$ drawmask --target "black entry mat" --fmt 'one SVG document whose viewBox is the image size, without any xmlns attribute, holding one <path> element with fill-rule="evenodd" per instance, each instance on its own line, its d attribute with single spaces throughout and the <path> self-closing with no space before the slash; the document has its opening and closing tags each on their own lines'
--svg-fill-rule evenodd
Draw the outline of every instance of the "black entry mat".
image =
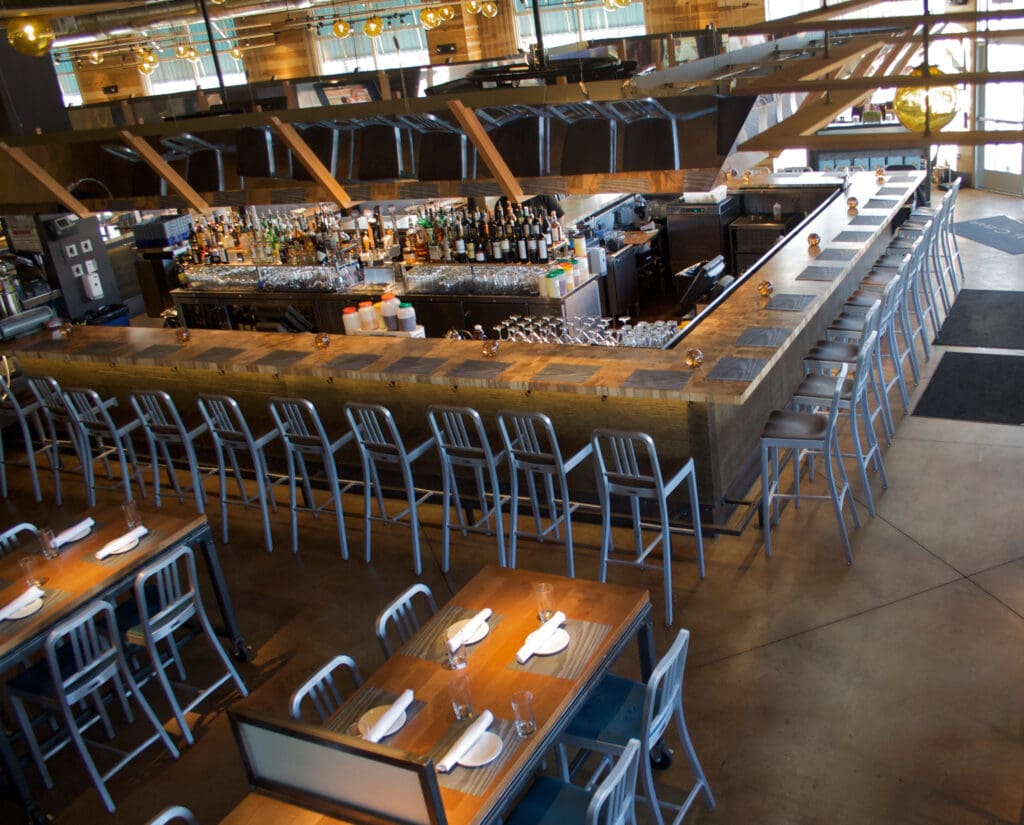
<svg viewBox="0 0 1024 825">
<path fill-rule="evenodd" d="M 917 416 L 1013 425 L 1024 425 L 1024 356 L 1015 356 L 953 352 L 945 352 L 913 413 Z"/>
<path fill-rule="evenodd" d="M 965 290 L 960 292 L 934 343 L 945 346 L 980 347 L 1007 349 L 1024 349 L 1024 292 L 1016 291 L 981 290 Z"/>
<path fill-rule="evenodd" d="M 984 244 L 1009 254 L 1016 255 L 1024 253 L 1024 222 L 999 215 L 955 224 L 956 233 L 962 237 Z"/>
</svg>

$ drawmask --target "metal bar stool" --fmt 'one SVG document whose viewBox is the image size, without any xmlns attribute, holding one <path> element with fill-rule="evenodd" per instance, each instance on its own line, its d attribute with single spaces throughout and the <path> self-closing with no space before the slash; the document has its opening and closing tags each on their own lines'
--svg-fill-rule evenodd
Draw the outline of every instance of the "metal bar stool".
<svg viewBox="0 0 1024 825">
<path fill-rule="evenodd" d="M 647 557 L 660 542 L 662 546 L 666 625 L 671 626 L 673 619 L 671 568 L 671 532 L 683 532 L 695 536 L 700 579 L 705 577 L 705 568 L 698 496 L 693 458 L 688 459 L 667 482 L 663 478 L 653 438 L 644 433 L 599 429 L 592 434 L 591 441 L 596 463 L 598 489 L 602 515 L 602 539 L 599 580 L 606 581 L 607 565 L 613 563 L 642 567 Z M 612 504 L 615 496 L 629 499 L 634 540 L 634 558 L 630 560 L 613 559 Z M 683 481 L 687 481 L 693 528 L 672 527 L 669 522 L 668 497 Z M 641 518 L 641 501 L 651 501 L 658 509 L 658 524 L 645 523 Z M 643 536 L 644 528 L 658 530 L 655 536 L 645 547 Z"/>
<path fill-rule="evenodd" d="M 413 636 L 422 624 L 421 615 L 425 613 L 428 618 L 437 612 L 437 605 L 430 589 L 426 584 L 416 583 L 397 596 L 378 614 L 375 624 L 375 632 L 386 657 L 390 658 L 394 651 L 389 636 L 392 626 L 399 639 L 399 643 L 403 644 Z M 418 601 L 423 604 L 420 608 L 415 607 Z"/>
<path fill-rule="evenodd" d="M 442 538 L 443 550 L 442 571 L 448 572 L 450 565 L 451 530 L 458 529 L 464 537 L 470 531 L 496 536 L 499 566 L 506 567 L 505 538 L 502 511 L 503 499 L 498 481 L 497 468 L 504 461 L 506 454 L 504 450 L 496 455 L 492 450 L 479 413 L 471 408 L 436 405 L 430 405 L 427 411 L 427 417 L 441 458 L 443 478 L 442 491 Z M 466 470 L 472 476 L 473 486 L 471 493 L 480 511 L 480 517 L 472 522 L 471 508 L 465 504 Z M 452 509 L 458 524 L 453 526 Z"/>
<path fill-rule="evenodd" d="M 390 410 L 380 405 L 345 402 L 345 412 L 359 448 L 363 468 L 364 484 L 364 520 L 365 562 L 371 562 L 372 535 L 371 530 L 372 522 L 377 521 L 387 524 L 400 524 L 409 526 L 411 533 L 415 571 L 418 576 L 422 573 L 419 529 L 418 506 L 432 496 L 432 491 L 420 492 L 414 486 L 411 468 L 412 464 L 434 446 L 435 439 L 430 437 L 411 450 L 407 450 Z M 401 476 L 402 490 L 407 506 L 396 514 L 388 513 L 380 477 L 380 470 L 394 467 Z M 372 515 L 371 498 L 376 498 L 379 516 Z"/>
<path fill-rule="evenodd" d="M 186 742 L 192 745 L 194 736 L 185 716 L 223 684 L 232 680 L 243 698 L 248 691 L 231 660 L 220 644 L 204 608 L 199 590 L 194 554 L 190 547 L 182 545 L 166 557 L 143 568 L 136 576 L 134 587 L 135 600 L 134 605 L 138 612 L 138 623 L 125 630 L 125 638 L 131 644 L 146 649 L 151 665 Z M 207 687 L 197 688 L 184 682 L 186 677 L 178 643 L 174 634 L 192 619 L 199 624 L 224 667 L 224 673 Z M 160 642 L 166 642 L 181 681 L 172 683 L 165 672 L 169 661 L 163 658 L 158 649 Z M 196 693 L 191 702 L 182 706 L 174 687 L 185 688 Z"/>
<path fill-rule="evenodd" d="M 354 486 L 355 482 L 339 480 L 336 458 L 338 451 L 355 437 L 351 431 L 332 441 L 328 436 L 314 405 L 306 399 L 272 398 L 269 402 L 270 411 L 284 444 L 287 462 L 292 545 L 294 553 L 298 551 L 298 510 L 303 509 L 311 512 L 314 519 L 326 509 L 332 507 L 336 518 L 339 543 L 343 559 L 349 558 L 342 505 L 342 494 Z M 317 505 L 312 488 L 312 481 L 325 481 L 329 496 L 323 503 Z M 322 475 L 314 476 L 307 468 L 307 459 L 319 461 L 324 469 Z M 297 488 L 301 481 L 306 507 L 300 507 L 297 500 Z"/>
<path fill-rule="evenodd" d="M 77 422 L 84 436 L 83 447 L 83 458 L 88 453 L 89 457 L 83 464 L 86 480 L 87 499 L 89 506 L 96 506 L 95 493 L 96 489 L 95 466 L 97 461 L 102 462 L 108 478 L 111 478 L 109 458 L 114 456 L 120 465 L 121 481 L 126 500 L 133 500 L 132 479 L 138 484 L 141 496 L 145 497 L 145 486 L 142 470 L 138 463 L 131 434 L 142 425 L 138 418 L 132 417 L 115 422 L 110 412 L 119 404 L 115 397 L 102 399 L 96 391 L 88 388 L 66 388 L 62 392 L 68 411 Z"/>
<path fill-rule="evenodd" d="M 827 415 L 780 410 L 772 411 L 762 433 L 761 444 L 762 521 L 765 535 L 765 550 L 767 558 L 771 556 L 771 525 L 778 521 L 779 499 L 793 499 L 798 505 L 801 498 L 822 500 L 828 497 L 832 502 L 839 526 L 848 564 L 852 564 L 852 551 L 843 515 L 843 505 L 848 496 L 855 526 L 859 528 L 860 524 L 839 449 L 836 428 L 841 398 L 849 366 L 843 362 L 837 371 Z M 803 455 L 809 450 L 823 455 L 830 495 L 802 495 L 800 489 L 800 467 Z M 780 471 L 784 463 L 780 458 L 780 452 L 790 450 L 794 469 L 794 493 L 782 493 Z M 837 487 L 834 462 L 838 463 L 842 487 Z"/>
<path fill-rule="evenodd" d="M 714 810 L 716 803 L 686 726 L 683 708 L 683 685 L 690 630 L 679 631 L 670 648 L 659 661 L 646 684 L 612 674 L 605 675 L 559 740 L 558 753 L 562 780 L 569 781 L 571 772 L 567 760 L 566 746 L 603 753 L 602 763 L 588 784 L 592 785 L 613 756 L 622 755 L 629 740 L 640 740 L 645 757 L 658 747 L 671 721 L 675 723 L 676 733 L 682 745 L 695 781 L 681 806 L 659 799 L 655 786 L 650 757 L 639 759 L 639 771 L 645 795 L 636 795 L 650 807 L 656 825 L 665 825 L 664 811 L 676 811 L 671 825 L 680 824 L 698 796 L 702 795 L 707 809 Z M 578 758 L 575 768 L 582 763 Z"/>
<path fill-rule="evenodd" d="M 849 414 L 851 436 L 854 448 L 852 456 L 857 461 L 869 512 L 874 518 L 877 514 L 868 476 L 868 466 L 872 465 L 881 478 L 883 490 L 888 487 L 888 481 L 877 437 L 872 422 L 870 406 L 868 400 L 868 377 L 872 371 L 872 366 L 878 341 L 878 332 L 873 330 L 862 339 L 852 375 L 848 377 L 839 401 L 841 411 Z M 830 373 L 840 364 L 805 359 L 804 364 L 808 374 L 795 391 L 792 400 L 797 411 L 824 409 L 832 401 L 834 382 Z M 863 422 L 867 451 L 861 440 L 861 423 Z M 813 458 L 810 468 L 813 473 Z"/>
<path fill-rule="evenodd" d="M 105 783 L 151 744 L 160 740 L 174 759 L 178 757 L 178 751 L 141 693 L 128 668 L 115 623 L 114 609 L 107 601 L 97 600 L 74 613 L 51 630 L 45 644 L 45 658 L 7 682 L 7 692 L 30 753 L 48 789 L 54 786 L 44 761 L 70 742 L 78 752 L 108 812 L 113 813 L 115 806 Z M 101 691 L 108 684 L 112 688 L 129 723 L 135 722 L 127 699 L 136 701 L 154 732 L 132 751 L 123 751 L 107 743 L 90 742 L 94 747 L 121 755 L 115 765 L 101 775 L 90 753 L 83 732 L 97 722 L 101 722 L 110 740 L 114 735 Z M 26 700 L 60 713 L 69 734 L 43 754 L 24 704 Z M 88 703 L 94 709 L 82 718 L 75 708 L 83 711 Z"/>
<path fill-rule="evenodd" d="M 61 449 L 70 447 L 78 462 L 78 468 L 71 468 L 82 472 L 84 481 L 84 449 L 83 444 L 85 437 L 76 419 L 72 417 L 65 403 L 59 384 L 52 376 L 28 377 L 28 385 L 38 402 L 48 434 L 49 457 L 54 476 L 55 502 L 59 507 L 62 503 L 61 470 L 62 472 Z M 62 440 L 57 437 L 58 428 L 66 432 L 67 438 Z"/>
<path fill-rule="evenodd" d="M 334 678 L 336 672 L 343 669 L 347 672 L 354 688 L 358 688 L 363 683 L 363 678 L 355 661 L 348 655 L 338 655 L 329 660 L 292 693 L 289 702 L 289 715 L 298 722 L 303 720 L 302 707 L 304 703 L 311 704 L 321 724 L 336 712 L 344 702 Z"/>
<path fill-rule="evenodd" d="M 169 394 L 158 390 L 144 391 L 132 391 L 129 396 L 147 439 L 153 471 L 154 501 L 157 506 L 161 506 L 160 464 L 162 456 L 168 479 L 179 501 L 183 501 L 185 493 L 191 491 L 194 497 L 198 514 L 204 514 L 206 497 L 203 482 L 204 476 L 210 474 L 201 472 L 195 451 L 195 441 L 210 429 L 205 421 L 186 425 Z M 173 445 L 182 449 L 191 479 L 191 486 L 183 489 L 178 480 L 170 449 Z"/>
<path fill-rule="evenodd" d="M 272 489 L 284 480 L 283 476 L 271 481 L 265 455 L 265 447 L 278 436 L 278 429 L 272 429 L 258 437 L 254 437 L 237 402 L 228 396 L 200 394 L 197 398 L 198 406 L 213 438 L 217 460 L 223 531 L 223 542 L 228 543 L 229 527 L 226 506 L 231 503 L 247 508 L 258 503 L 263 519 L 265 539 L 268 552 L 273 552 L 273 543 L 269 518 L 269 510 L 277 511 Z M 240 454 L 248 456 L 255 476 L 256 492 L 251 495 L 246 488 L 239 459 Z M 238 499 L 229 499 L 227 491 L 227 461 L 239 490 Z"/>
<path fill-rule="evenodd" d="M 518 541 L 520 537 L 532 538 L 542 543 L 550 536 L 561 541 L 563 527 L 568 577 L 575 577 L 572 523 L 571 515 L 580 505 L 569 500 L 567 475 L 593 453 L 593 446 L 589 442 L 564 462 L 553 424 L 549 417 L 543 413 L 504 410 L 497 413 L 498 424 L 510 465 L 511 514 L 510 518 L 509 565 L 516 568 Z M 535 532 L 530 533 L 519 530 L 519 480 L 520 472 L 526 480 Z M 545 504 L 543 508 L 538 497 L 538 484 L 542 484 L 545 496 Z M 549 522 L 547 526 L 543 526 L 542 516 L 546 512 Z"/>
<path fill-rule="evenodd" d="M 37 459 L 39 453 L 46 454 L 55 473 L 56 469 L 52 464 L 52 456 L 50 442 L 43 427 L 40 400 L 30 393 L 19 397 L 8 382 L 0 375 L 0 420 L 11 419 L 17 422 L 26 452 L 27 462 L 36 503 L 42 501 Z M 0 494 L 4 498 L 8 498 L 7 459 L 2 438 L 0 438 Z M 32 427 L 36 431 L 39 446 L 37 446 L 32 434 Z"/>
</svg>

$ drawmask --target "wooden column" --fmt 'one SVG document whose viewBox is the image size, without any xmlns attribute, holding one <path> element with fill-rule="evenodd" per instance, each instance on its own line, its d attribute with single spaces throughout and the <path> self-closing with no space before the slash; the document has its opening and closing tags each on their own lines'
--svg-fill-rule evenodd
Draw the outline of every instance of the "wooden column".
<svg viewBox="0 0 1024 825">
<path fill-rule="evenodd" d="M 311 38 L 305 28 L 278 30 L 274 45 L 266 48 L 253 49 L 246 51 L 244 59 L 248 79 L 250 83 L 275 79 L 279 80 L 309 77 L 317 75 L 316 63 L 311 50 Z M 267 16 L 266 21 L 272 24 L 282 23 L 287 19 L 286 15 Z"/>
<path fill-rule="evenodd" d="M 169 186 L 187 202 L 189 207 L 201 212 L 209 212 L 211 207 L 187 181 L 167 163 L 145 138 L 136 135 L 127 130 L 122 130 L 119 134 L 124 143 L 131 148 L 161 177 L 166 181 Z"/>
<path fill-rule="evenodd" d="M 461 101 L 455 100 L 448 103 L 449 108 L 499 185 L 504 195 L 513 203 L 520 203 L 526 198 L 517 178 L 513 175 L 506 162 L 497 149 L 473 110 L 468 108 Z"/>
<path fill-rule="evenodd" d="M 317 183 L 329 192 L 334 201 L 344 208 L 350 208 L 353 202 L 346 190 L 342 187 L 291 124 L 282 122 L 278 117 L 274 116 L 269 121 L 274 130 L 291 150 Z"/>
</svg>

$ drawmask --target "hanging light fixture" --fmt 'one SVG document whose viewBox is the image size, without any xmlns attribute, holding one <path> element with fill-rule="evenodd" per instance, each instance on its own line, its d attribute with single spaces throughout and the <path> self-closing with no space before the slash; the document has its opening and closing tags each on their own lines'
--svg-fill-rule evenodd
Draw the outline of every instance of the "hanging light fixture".
<svg viewBox="0 0 1024 825">
<path fill-rule="evenodd" d="M 467 0 L 466 4 L 466 8 L 470 13 L 475 15 L 481 13 L 482 7 L 482 0 Z"/>
<path fill-rule="evenodd" d="M 481 7 L 481 14 L 487 18 L 493 18 L 497 16 L 499 8 L 497 2 L 494 0 L 483 0 Z"/>
<path fill-rule="evenodd" d="M 606 11 L 610 12 L 614 12 L 618 10 L 618 7 L 615 0 L 603 0 L 603 6 Z"/>
<path fill-rule="evenodd" d="M 191 62 L 195 63 L 199 61 L 200 57 L 198 52 L 195 47 L 190 45 L 187 50 L 185 58 Z"/>
<path fill-rule="evenodd" d="M 429 31 L 435 29 L 443 22 L 437 10 L 430 8 L 423 8 L 420 12 L 419 17 L 424 29 Z"/>
<path fill-rule="evenodd" d="M 95 65 L 101 65 L 104 61 L 104 55 L 99 51 L 94 49 L 87 54 L 87 59 L 90 64 Z"/>
<path fill-rule="evenodd" d="M 897 88 L 894 95 L 893 108 L 898 119 L 907 130 L 921 134 L 927 131 L 939 131 L 953 120 L 958 110 L 958 99 L 955 85 L 926 87 L 905 87 Z M 911 77 L 922 77 L 925 72 L 923 66 L 919 66 L 910 72 Z M 928 76 L 942 76 L 943 72 L 932 66 L 928 66 Z"/>
<path fill-rule="evenodd" d="M 159 61 L 156 53 L 146 50 L 145 54 L 139 59 L 138 68 L 141 73 L 147 76 L 153 73 L 159 64 Z"/>
<path fill-rule="evenodd" d="M 9 21 L 7 33 L 8 41 L 14 49 L 25 56 L 38 57 L 45 55 L 49 50 L 55 35 L 54 31 L 49 21 L 40 17 L 24 17 Z"/>
<path fill-rule="evenodd" d="M 344 20 L 338 19 L 334 23 L 332 27 L 333 34 L 337 37 L 341 39 L 347 38 L 351 35 L 352 29 L 351 25 Z"/>
<path fill-rule="evenodd" d="M 243 56 L 243 51 L 241 47 L 236 43 L 229 51 L 230 56 L 237 60 L 241 60 Z"/>
<path fill-rule="evenodd" d="M 183 42 L 179 42 L 175 48 L 175 53 L 177 57 L 182 58 L 186 57 L 188 50 L 188 45 Z"/>
<path fill-rule="evenodd" d="M 444 23 L 450 21 L 455 17 L 455 10 L 453 6 L 449 5 L 445 5 L 438 8 L 438 13 Z"/>
<path fill-rule="evenodd" d="M 363 31 L 366 36 L 373 38 L 379 37 L 383 33 L 384 24 L 381 18 L 376 16 L 366 20 L 363 27 Z"/>
<path fill-rule="evenodd" d="M 617 8 L 625 8 L 629 6 L 632 0 L 615 0 L 615 4 Z"/>
<path fill-rule="evenodd" d="M 224 4 L 227 0 L 209 0 L 210 3 L 216 5 L 220 5 Z"/>
</svg>

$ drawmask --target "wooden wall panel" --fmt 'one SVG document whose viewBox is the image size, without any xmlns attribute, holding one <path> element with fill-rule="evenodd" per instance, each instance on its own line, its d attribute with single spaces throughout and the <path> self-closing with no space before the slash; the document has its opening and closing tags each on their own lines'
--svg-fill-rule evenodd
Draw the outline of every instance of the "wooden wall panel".
<svg viewBox="0 0 1024 825">
<path fill-rule="evenodd" d="M 648 34 L 652 34 L 702 29 L 712 23 L 718 28 L 752 24 L 764 21 L 764 0 L 725 5 L 722 9 L 716 0 L 644 0 L 645 23 Z"/>
<path fill-rule="evenodd" d="M 276 43 L 272 47 L 249 50 L 245 56 L 245 65 L 249 80 L 251 82 L 309 77 L 317 74 L 316 65 L 313 55 L 311 38 L 305 29 L 289 29 L 278 32 Z M 267 19 L 272 21 L 284 22 L 286 16 L 278 15 Z"/>
<path fill-rule="evenodd" d="M 453 4 L 455 11 L 455 17 L 438 28 L 426 33 L 426 39 L 430 55 L 430 61 L 433 66 L 481 59 L 478 16 L 470 13 L 461 5 Z M 436 47 L 441 44 L 454 44 L 457 50 L 452 54 L 436 54 Z"/>
<path fill-rule="evenodd" d="M 123 63 L 117 58 L 111 57 L 98 67 L 87 63 L 77 67 L 75 71 L 83 98 L 84 104 L 99 103 L 113 100 L 144 96 L 146 92 L 143 77 L 131 59 Z M 117 85 L 118 93 L 109 95 L 102 92 L 102 88 Z"/>
</svg>

